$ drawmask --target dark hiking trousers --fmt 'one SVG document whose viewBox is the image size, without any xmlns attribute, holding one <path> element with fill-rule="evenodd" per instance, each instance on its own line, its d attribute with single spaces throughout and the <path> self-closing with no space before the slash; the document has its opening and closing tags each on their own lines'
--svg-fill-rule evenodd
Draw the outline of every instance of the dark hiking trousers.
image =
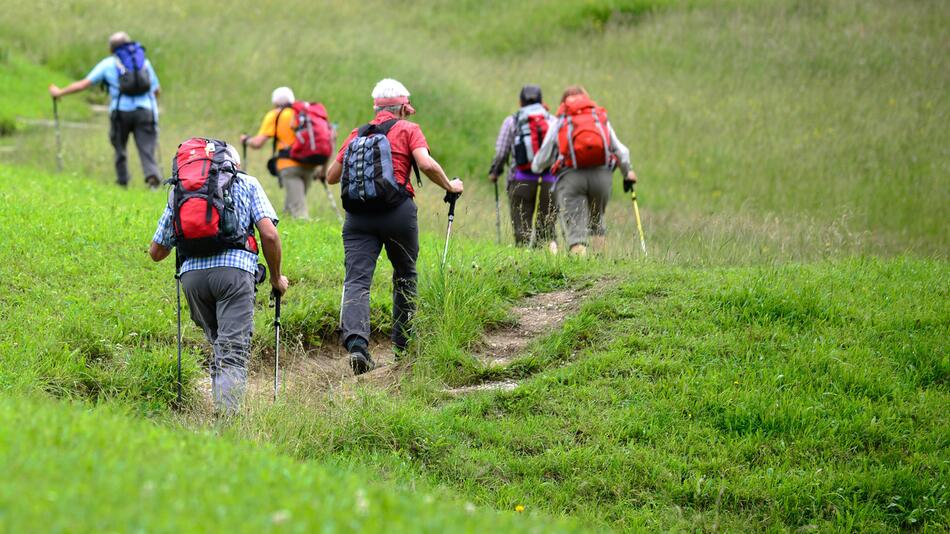
<svg viewBox="0 0 950 534">
<path fill-rule="evenodd" d="M 158 141 L 158 131 L 151 109 L 138 108 L 134 111 L 113 111 L 110 130 L 110 140 L 115 152 L 115 169 L 117 177 L 117 183 L 124 186 L 128 184 L 130 178 L 127 166 L 127 147 L 129 135 L 133 135 L 144 175 L 146 180 L 150 175 L 162 180 L 162 174 L 155 158 L 155 153 Z"/>
<path fill-rule="evenodd" d="M 417 215 L 417 209 L 413 200 L 406 200 L 396 208 L 383 214 L 357 214 L 347 213 L 342 232 L 345 255 L 345 277 L 341 305 L 341 318 L 342 340 L 345 346 L 357 337 L 368 343 L 370 338 L 370 288 L 378 257 L 384 246 L 393 270 L 393 319 L 392 340 L 396 350 L 400 351 L 406 348 L 410 334 L 410 324 L 415 311 L 416 285 L 417 279 L 416 262 L 419 250 Z"/>
<path fill-rule="evenodd" d="M 215 407 L 221 413 L 232 414 L 239 410 L 245 391 L 252 333 L 255 296 L 253 275 L 245 270 L 232 267 L 217 267 L 189 271 L 182 274 L 181 281 L 189 307 L 192 320 L 202 329 L 213 350 L 211 365 L 212 390 Z"/>
<path fill-rule="evenodd" d="M 535 241 L 535 246 L 543 246 L 552 241 L 556 240 L 556 229 L 557 211 L 556 202 L 552 191 L 554 183 L 541 183 L 540 188 L 540 200 L 535 200 L 540 187 L 536 181 L 510 181 L 508 185 L 510 212 L 514 231 L 515 243 L 519 246 L 527 246 L 530 242 L 534 221 L 534 213 L 536 202 L 538 207 L 537 222 L 537 235 Z"/>
</svg>

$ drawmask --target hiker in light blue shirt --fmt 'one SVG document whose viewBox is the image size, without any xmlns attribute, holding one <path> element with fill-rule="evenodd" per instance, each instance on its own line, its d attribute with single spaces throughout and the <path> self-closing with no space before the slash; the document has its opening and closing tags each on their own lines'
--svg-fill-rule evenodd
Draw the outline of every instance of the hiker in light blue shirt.
<svg viewBox="0 0 950 534">
<path fill-rule="evenodd" d="M 115 151 L 115 168 L 119 186 L 127 187 L 129 180 L 126 150 L 130 133 L 134 137 L 146 183 L 152 190 L 157 190 L 161 182 L 161 172 L 154 156 L 158 142 L 158 98 L 160 94 L 160 82 L 149 60 L 145 58 L 144 49 L 124 32 L 117 32 L 110 37 L 109 42 L 111 55 L 98 63 L 84 79 L 76 81 L 63 88 L 50 84 L 49 91 L 53 99 L 82 91 L 94 85 L 104 85 L 110 93 L 110 141 Z"/>
<path fill-rule="evenodd" d="M 117 66 L 117 59 L 114 55 L 101 60 L 86 76 L 85 80 L 90 81 L 92 85 L 104 84 L 110 95 L 110 111 L 118 110 L 128 112 L 134 111 L 139 108 L 153 111 L 157 123 L 157 96 L 160 91 L 159 80 L 149 60 L 145 60 L 145 67 L 149 73 L 151 81 L 151 89 L 147 94 L 131 96 L 127 95 L 121 95 L 119 89 L 119 70 Z"/>
</svg>

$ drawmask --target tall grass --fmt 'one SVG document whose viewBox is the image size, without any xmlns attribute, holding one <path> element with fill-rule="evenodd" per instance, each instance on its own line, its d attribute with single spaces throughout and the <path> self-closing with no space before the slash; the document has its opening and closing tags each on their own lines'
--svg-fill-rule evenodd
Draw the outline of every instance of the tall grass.
<svg viewBox="0 0 950 534">
<path fill-rule="evenodd" d="M 67 16 L 53 16 L 57 1 L 10 6 L 0 17 L 5 43 L 15 52 L 80 77 L 103 53 L 107 33 L 122 26 L 146 43 L 165 85 L 163 151 L 167 157 L 179 140 L 194 133 L 231 139 L 258 126 L 271 87 L 289 83 L 301 97 L 324 100 L 344 131 L 370 118 L 368 92 L 379 77 L 394 76 L 407 82 L 434 153 L 450 172 L 469 179 L 468 216 L 487 223 L 465 229 L 469 236 L 490 238 L 492 205 L 484 177 L 499 123 L 515 107 L 518 88 L 527 81 L 541 83 L 552 105 L 564 85 L 582 82 L 607 109 L 620 136 L 631 148 L 638 173 L 647 232 L 656 255 L 692 263 L 764 262 L 816 258 L 832 254 L 916 252 L 944 257 L 947 250 L 948 158 L 944 150 L 948 109 L 945 25 L 950 16 L 945 2 L 929 0 L 911 3 L 847 0 L 828 4 L 803 0 L 752 2 L 611 2 L 594 9 L 588 3 L 565 1 L 444 5 L 435 1 L 396 6 L 388 3 L 282 5 L 282 11 L 297 13 L 292 23 L 272 15 L 267 6 L 234 2 L 224 14 L 177 3 L 159 5 L 132 2 L 106 8 L 92 1 L 71 2 Z M 67 160 L 73 170 L 110 179 L 109 149 L 102 137 L 69 138 Z M 617 254 L 634 251 L 632 217 L 618 186 L 608 217 Z M 51 132 L 38 132 L 23 140 L 16 161 L 52 165 L 34 150 Z M 317 189 L 311 196 L 312 207 L 326 219 L 326 202 Z M 424 191 L 423 211 L 433 214 L 437 195 Z M 293 35 L 307 46 L 289 46 L 276 35 Z M 251 169 L 263 173 L 263 157 L 254 156 Z M 550 28 L 547 32 L 521 31 L 524 26 Z M 224 53 L 202 53 L 227 43 Z M 35 23 L 21 25 L 27 11 Z M 829 239 L 828 227 L 842 237 Z"/>
</svg>

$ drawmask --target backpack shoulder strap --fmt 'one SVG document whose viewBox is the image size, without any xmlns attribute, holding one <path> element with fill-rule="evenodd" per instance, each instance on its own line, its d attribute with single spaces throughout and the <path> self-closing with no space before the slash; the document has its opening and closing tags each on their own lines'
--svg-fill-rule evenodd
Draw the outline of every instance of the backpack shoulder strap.
<svg viewBox="0 0 950 534">
<path fill-rule="evenodd" d="M 358 131 L 358 136 L 360 137 L 377 134 L 387 135 L 391 129 L 400 119 L 391 119 L 379 124 L 368 123 L 360 127 Z"/>
<path fill-rule="evenodd" d="M 280 106 L 275 114 L 274 125 L 274 134 L 272 140 L 272 158 L 276 155 L 277 151 L 276 149 L 278 134 L 277 134 L 280 116 L 281 116 L 283 112 L 291 106 Z"/>
<path fill-rule="evenodd" d="M 411 152 L 410 151 L 409 157 L 412 169 L 414 173 L 416 180 L 417 185 L 420 189 L 424 186 L 420 176 L 420 172 L 416 161 Z M 388 133 L 389 129 L 402 119 L 394 119 L 383 124 L 387 124 L 386 132 Z"/>
</svg>

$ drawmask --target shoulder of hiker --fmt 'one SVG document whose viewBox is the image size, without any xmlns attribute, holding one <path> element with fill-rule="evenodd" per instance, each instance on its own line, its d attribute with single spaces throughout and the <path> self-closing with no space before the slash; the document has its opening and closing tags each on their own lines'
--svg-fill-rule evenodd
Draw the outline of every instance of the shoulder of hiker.
<svg viewBox="0 0 950 534">
<path fill-rule="evenodd" d="M 402 119 L 398 124 L 402 124 L 402 128 L 409 140 L 411 149 L 422 148 L 428 148 L 427 141 L 421 128 L 418 124 L 404 119 Z"/>
</svg>

